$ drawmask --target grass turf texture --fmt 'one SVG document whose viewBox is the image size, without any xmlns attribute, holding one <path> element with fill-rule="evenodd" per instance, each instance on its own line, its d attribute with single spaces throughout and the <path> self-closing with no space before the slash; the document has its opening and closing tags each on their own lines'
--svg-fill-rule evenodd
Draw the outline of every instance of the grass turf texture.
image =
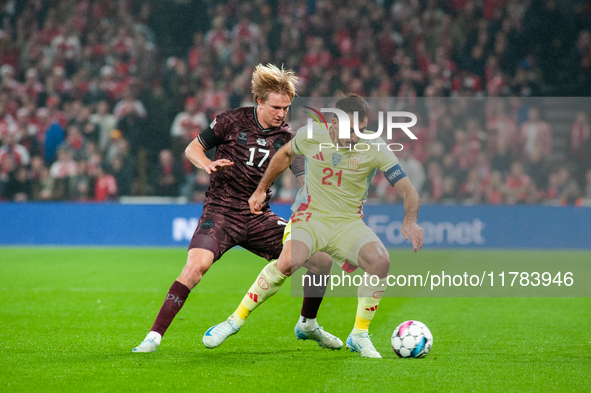
<svg viewBox="0 0 591 393">
<path fill-rule="evenodd" d="M 207 273 L 171 326 L 156 353 L 134 354 L 130 350 L 141 341 L 149 329 L 169 287 L 184 265 L 186 251 L 177 249 L 0 248 L 0 391 L 81 391 L 174 391 L 204 389 L 208 391 L 399 391 L 408 389 L 422 391 L 584 391 L 589 389 L 591 369 L 590 298 L 384 298 L 370 328 L 372 340 L 385 359 L 363 359 L 347 350 L 335 351 L 322 350 L 314 342 L 295 341 L 293 327 L 299 315 L 301 298 L 291 298 L 288 281 L 280 292 L 252 314 L 242 331 L 217 349 L 209 350 L 201 343 L 202 334 L 211 326 L 225 319 L 235 308 L 265 262 L 242 249 L 231 251 Z M 398 359 L 390 348 L 390 335 L 398 323 L 414 318 L 425 323 L 434 334 L 434 348 L 425 359 Z M 356 306 L 355 298 L 326 298 L 320 310 L 319 323 L 344 341 L 352 328 Z M 499 258 L 521 258 L 535 254 L 535 258 L 561 260 L 565 252 L 423 251 L 417 258 L 490 258 L 492 263 Z M 591 258 L 589 253 L 569 252 L 568 258 Z M 393 251 L 393 260 L 403 257 L 409 251 Z"/>
</svg>

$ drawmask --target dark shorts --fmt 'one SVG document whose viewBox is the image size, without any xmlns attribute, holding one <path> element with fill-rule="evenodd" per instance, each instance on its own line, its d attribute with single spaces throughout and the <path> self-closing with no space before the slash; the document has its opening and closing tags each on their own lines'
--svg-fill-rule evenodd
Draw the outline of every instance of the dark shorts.
<svg viewBox="0 0 591 393">
<path fill-rule="evenodd" d="M 189 249 L 198 248 L 209 250 L 214 254 L 214 262 L 218 260 L 226 251 L 237 245 L 242 247 L 257 255 L 269 260 L 278 258 L 283 248 L 282 242 L 283 234 L 287 221 L 268 210 L 261 215 L 234 215 L 222 214 L 208 210 L 204 210 L 190 243 Z"/>
</svg>

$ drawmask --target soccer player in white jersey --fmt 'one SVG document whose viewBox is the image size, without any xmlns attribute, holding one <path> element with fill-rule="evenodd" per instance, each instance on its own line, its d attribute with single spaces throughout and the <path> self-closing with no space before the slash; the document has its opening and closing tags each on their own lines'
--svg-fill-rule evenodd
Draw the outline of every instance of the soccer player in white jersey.
<svg viewBox="0 0 591 393">
<path fill-rule="evenodd" d="M 288 236 L 279 259 L 268 264 L 261 272 L 235 312 L 230 317 L 238 326 L 242 326 L 250 312 L 279 290 L 286 278 L 306 263 L 307 259 L 316 251 L 325 251 L 344 269 L 350 272 L 360 266 L 369 276 L 377 276 L 377 280 L 365 280 L 358 290 L 358 306 L 354 327 L 346 342 L 347 348 L 360 353 L 362 357 L 381 358 L 368 336 L 368 328 L 386 288 L 386 280 L 390 265 L 389 255 L 385 247 L 374 232 L 364 223 L 362 207 L 367 194 L 367 189 L 377 169 L 382 170 L 390 182 L 403 195 L 405 215 L 401 229 L 405 239 L 411 239 L 415 253 L 422 248 L 423 232 L 417 221 L 420 203 L 418 193 L 398 163 L 396 156 L 388 149 L 382 139 L 363 140 L 358 137 L 351 125 L 350 136 L 345 139 L 339 139 L 339 121 L 334 117 L 328 130 L 315 125 L 312 138 L 308 137 L 305 127 L 274 156 L 266 172 L 249 201 L 252 213 L 259 214 L 265 198 L 265 191 L 280 174 L 288 168 L 293 154 L 304 155 L 306 159 L 306 183 L 301 196 L 302 202 L 291 218 L 291 232 Z M 356 94 L 337 100 L 336 108 L 348 113 L 352 126 L 357 111 L 358 131 L 364 132 L 368 122 L 369 108 L 364 99 Z M 225 328 L 226 321 L 209 329 L 205 335 L 214 336 L 220 344 L 231 335 L 237 332 Z"/>
</svg>

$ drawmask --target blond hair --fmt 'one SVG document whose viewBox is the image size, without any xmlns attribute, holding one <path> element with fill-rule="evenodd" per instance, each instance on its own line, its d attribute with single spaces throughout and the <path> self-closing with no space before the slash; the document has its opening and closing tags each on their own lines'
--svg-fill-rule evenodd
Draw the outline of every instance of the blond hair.
<svg viewBox="0 0 591 393">
<path fill-rule="evenodd" d="M 292 70 L 285 70 L 282 64 L 281 69 L 272 64 L 268 64 L 265 66 L 261 64 L 256 66 L 252 75 L 252 91 L 255 103 L 259 98 L 263 103 L 267 100 L 270 93 L 283 94 L 289 95 L 290 101 L 295 97 L 295 85 L 297 82 L 298 78 Z"/>
</svg>

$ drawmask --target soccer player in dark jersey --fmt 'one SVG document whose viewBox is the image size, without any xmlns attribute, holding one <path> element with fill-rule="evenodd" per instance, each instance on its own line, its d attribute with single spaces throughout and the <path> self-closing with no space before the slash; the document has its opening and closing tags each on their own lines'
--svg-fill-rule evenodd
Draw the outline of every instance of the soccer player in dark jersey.
<svg viewBox="0 0 591 393">
<path fill-rule="evenodd" d="M 248 200 L 256 188 L 275 152 L 291 139 L 291 130 L 284 120 L 295 94 L 295 84 L 297 78 L 292 71 L 280 69 L 270 64 L 256 66 L 252 78 L 252 90 L 257 106 L 239 108 L 219 114 L 209 127 L 189 144 L 185 152 L 188 159 L 197 167 L 211 175 L 210 184 L 203 207 L 203 212 L 189 246 L 187 262 L 180 275 L 171 287 L 152 327 L 146 338 L 133 352 L 155 352 L 163 335 L 186 300 L 190 292 L 200 281 L 209 268 L 229 249 L 238 245 L 268 260 L 275 259 L 281 254 L 283 234 L 287 222 L 269 209 L 270 189 L 260 215 L 251 214 Z M 324 348 L 341 349 L 342 341 L 319 327 L 315 319 L 324 292 L 325 288 L 305 288 L 302 315 L 309 336 L 304 338 L 316 341 Z M 310 258 L 309 274 L 329 274 L 325 266 L 332 264 L 332 258 L 325 253 L 317 253 Z M 220 330 L 226 330 L 224 338 L 239 331 L 244 319 L 233 315 L 228 320 L 218 325 Z M 219 345 L 217 335 L 205 334 L 203 342 L 209 348 Z M 216 147 L 214 161 L 209 161 L 204 151 Z M 271 276 L 281 273 L 272 262 L 267 273 Z"/>
</svg>

